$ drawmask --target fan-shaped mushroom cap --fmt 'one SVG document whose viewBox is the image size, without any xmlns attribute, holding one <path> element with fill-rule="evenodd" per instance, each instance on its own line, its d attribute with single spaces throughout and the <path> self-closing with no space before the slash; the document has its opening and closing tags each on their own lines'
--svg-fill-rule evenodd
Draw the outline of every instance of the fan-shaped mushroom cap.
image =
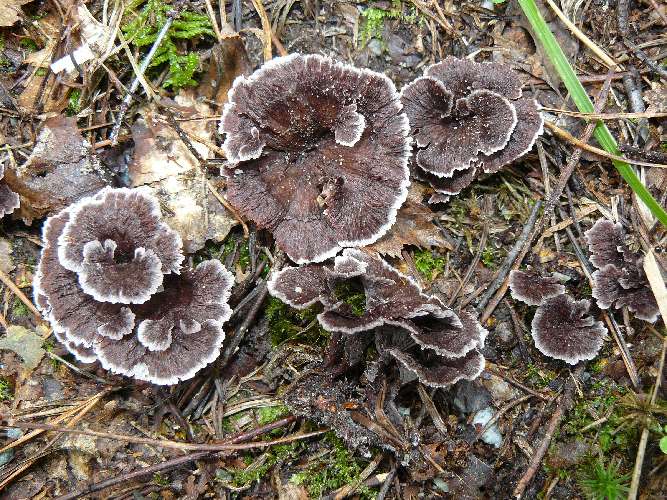
<svg viewBox="0 0 667 500">
<path fill-rule="evenodd" d="M 478 172 L 478 168 L 474 166 L 464 170 L 455 171 L 451 177 L 439 177 L 423 169 L 415 164 L 411 170 L 414 178 L 418 180 L 426 182 L 435 190 L 435 194 L 430 197 L 429 204 L 444 203 L 449 200 L 450 196 L 459 193 L 470 185 L 476 179 Z"/>
<path fill-rule="evenodd" d="M 33 284 L 36 303 L 70 352 L 83 361 L 90 362 L 94 355 L 107 370 L 159 384 L 172 384 L 191 377 L 199 370 L 218 356 L 224 336 L 221 325 L 231 316 L 231 310 L 227 303 L 233 282 L 233 277 L 218 260 L 203 261 L 195 270 L 184 269 L 178 274 L 172 273 L 165 275 L 160 288 L 141 304 L 122 304 L 99 301 L 84 291 L 79 274 L 62 265 L 59 256 L 64 252 L 59 247 L 63 235 L 73 221 L 82 225 L 82 219 L 75 220 L 73 212 L 67 209 L 46 221 L 43 233 L 44 246 Z M 86 230 L 90 235 L 102 234 L 95 224 L 103 225 L 113 234 L 122 234 L 121 229 L 110 226 L 107 222 L 90 218 Z M 157 236 L 153 241 L 170 241 L 170 236 Z M 132 227 L 131 212 L 126 214 L 128 228 Z"/>
<path fill-rule="evenodd" d="M 474 380 L 480 375 L 484 368 L 485 364 L 485 359 L 478 350 L 471 350 L 464 356 L 456 358 L 448 358 L 440 356 L 430 356 L 424 361 L 420 361 L 408 353 L 397 349 L 392 349 L 390 352 L 404 367 L 415 374 L 422 383 L 431 387 L 447 387 L 463 379 L 470 380 Z"/>
<path fill-rule="evenodd" d="M 479 167 L 487 172 L 494 172 L 528 152 L 543 129 L 543 122 L 536 101 L 522 96 L 521 83 L 516 74 L 507 66 L 490 63 L 476 63 L 469 60 L 448 57 L 443 61 L 428 67 L 423 75 L 402 89 L 402 99 L 417 145 L 416 162 L 420 168 L 438 177 L 449 178 L 457 172 Z"/>
<path fill-rule="evenodd" d="M 58 257 L 64 268 L 77 273 L 82 289 L 97 301 L 128 304 L 145 302 L 162 284 L 164 274 L 178 273 L 183 259 L 181 237 L 161 220 L 161 214 L 157 200 L 139 189 L 115 189 L 107 188 L 90 198 L 85 198 L 69 209 L 69 219 L 58 240 Z"/>
<path fill-rule="evenodd" d="M 659 310 L 657 302 L 651 290 L 643 268 L 641 256 L 631 251 L 625 243 L 625 234 L 621 225 L 605 219 L 600 219 L 585 233 L 591 254 L 590 261 L 597 269 L 593 274 L 593 287 L 592 294 L 600 308 L 605 309 L 610 308 L 613 304 L 616 309 L 626 306 L 637 318 L 654 323 L 659 316 Z"/>
<path fill-rule="evenodd" d="M 228 168 L 227 198 L 234 207 L 259 226 L 271 230 L 278 245 L 297 263 L 320 262 L 336 254 L 341 248 L 368 245 L 383 236 L 395 220 L 397 210 L 406 199 L 409 180 L 407 161 L 410 153 L 409 126 L 393 83 L 385 75 L 337 63 L 323 56 L 295 54 L 268 62 L 249 77 L 239 77 L 234 83 L 220 123 L 220 132 L 226 134 L 223 148 L 232 166 Z"/>
<path fill-rule="evenodd" d="M 3 180 L 0 184 L 0 218 L 1 218 L 8 214 L 11 214 L 14 210 L 20 206 L 20 202 L 18 194 L 12 191 Z M 0 180 L 2 180 L 4 176 L 4 165 L 0 164 Z"/>
<path fill-rule="evenodd" d="M 269 292 L 294 307 L 303 308 L 318 302 L 325 308 L 316 318 L 326 330 L 350 334 L 374 330 L 378 349 L 393 356 L 415 373 L 426 384 L 438 387 L 448 385 L 462 378 L 475 378 L 483 368 L 483 358 L 477 350 L 483 346 L 487 331 L 467 312 L 456 314 L 438 299 L 424 294 L 415 282 L 395 269 L 378 257 L 357 249 L 345 249 L 342 255 L 337 256 L 333 265 L 313 264 L 295 268 L 287 268 L 273 274 L 268 284 Z M 354 294 L 357 300 L 352 305 L 348 298 L 339 294 L 340 289 Z M 360 298 L 363 303 L 362 311 L 355 308 Z M 405 352 L 413 348 L 420 352 L 412 354 Z"/>
<path fill-rule="evenodd" d="M 529 305 L 537 306 L 545 299 L 557 296 L 565 293 L 565 287 L 553 276 L 542 276 L 538 273 L 533 271 L 524 271 L 514 270 L 510 272 L 509 283 L 512 297 Z"/>
<path fill-rule="evenodd" d="M 536 347 L 544 354 L 553 358 L 562 360 L 573 365 L 582 360 L 588 360 L 594 358 L 600 350 L 605 335 L 607 331 L 602 322 L 594 320 L 588 313 L 590 302 L 586 300 L 575 301 L 570 295 L 562 294 L 544 300 L 537 310 L 532 323 L 532 334 Z"/>
<path fill-rule="evenodd" d="M 303 266 L 299 268 L 287 268 L 274 274 L 268 284 L 269 292 L 294 307 L 304 307 L 320 301 L 326 309 L 318 315 L 318 320 L 326 330 L 353 333 L 371 329 L 389 320 L 407 318 L 428 301 L 428 297 L 422 294 L 417 284 L 409 277 L 399 272 L 383 260 L 358 249 L 345 249 L 342 255 L 337 256 L 332 267 L 317 264 Z M 351 292 L 363 295 L 363 312 L 360 314 L 354 311 L 343 295 Z"/>
</svg>

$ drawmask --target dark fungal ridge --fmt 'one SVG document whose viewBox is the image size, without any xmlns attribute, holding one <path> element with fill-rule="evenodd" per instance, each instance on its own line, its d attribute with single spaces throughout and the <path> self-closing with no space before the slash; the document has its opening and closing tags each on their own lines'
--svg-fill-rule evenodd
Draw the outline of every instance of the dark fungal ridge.
<svg viewBox="0 0 667 500">
<path fill-rule="evenodd" d="M 394 358 L 426 384 L 435 387 L 446 387 L 461 379 L 474 379 L 482 372 L 485 358 L 479 353 L 487 333 L 471 315 L 464 311 L 457 315 L 437 298 L 426 295 L 411 278 L 401 273 L 378 257 L 358 249 L 345 249 L 341 255 L 336 257 L 333 264 L 314 264 L 286 268 L 273 274 L 268 284 L 269 292 L 292 307 L 303 309 L 319 302 L 324 310 L 316 317 L 325 330 L 349 334 L 374 333 L 379 354 Z M 353 292 L 341 297 L 341 289 Z"/>
<path fill-rule="evenodd" d="M 534 271 L 524 271 L 514 270 L 510 272 L 509 285 L 512 297 L 529 305 L 538 306 L 543 300 L 560 295 L 565 293 L 565 287 L 554 276 L 543 276 Z"/>
<path fill-rule="evenodd" d="M 531 335 L 537 348 L 545 355 L 574 365 L 583 360 L 593 359 L 601 348 L 607 331 L 602 322 L 596 321 L 589 315 L 590 301 L 584 299 L 577 301 L 567 294 L 564 286 L 553 276 L 543 276 L 534 270 L 528 271 L 513 270 L 510 274 L 509 283 L 512 297 L 532 306 L 538 305 L 531 326 Z"/>
<path fill-rule="evenodd" d="M 232 313 L 227 303 L 234 277 L 216 260 L 204 261 L 194 269 L 181 269 L 182 253 L 173 246 L 181 241 L 170 228 L 162 225 L 155 199 L 140 190 L 104 190 L 97 196 L 88 198 L 48 219 L 43 230 L 44 246 L 33 284 L 36 304 L 53 326 L 56 336 L 74 356 L 84 362 L 99 360 L 104 368 L 134 378 L 160 384 L 173 384 L 192 377 L 195 373 L 218 357 L 224 336 L 222 325 Z M 70 267 L 86 270 L 86 249 L 89 241 L 98 241 L 98 237 L 108 240 L 115 237 L 127 251 L 123 255 L 137 256 L 129 242 L 144 242 L 156 256 L 164 256 L 155 266 L 162 272 L 159 289 L 149 293 L 139 290 L 148 297 L 140 303 L 126 303 L 99 300 L 82 285 L 81 272 L 73 271 Z M 145 285 L 145 281 L 134 275 L 125 274 L 129 260 L 121 259 L 121 263 L 111 259 L 105 262 L 107 269 L 121 268 L 113 277 L 133 282 L 132 286 Z M 87 210 L 98 216 L 106 216 L 101 220 L 94 217 Z M 135 224 L 134 218 L 140 219 L 144 224 Z M 138 206 L 153 209 L 141 211 Z M 118 286 L 125 291 L 128 286 Z"/>
<path fill-rule="evenodd" d="M 652 292 L 643 268 L 643 259 L 641 255 L 630 250 L 626 243 L 626 238 L 621 224 L 604 219 L 600 219 L 585 233 L 591 254 L 590 261 L 597 269 L 593 274 L 593 289 L 592 294 L 600 308 L 607 309 L 613 306 L 617 309 L 627 306 L 629 311 L 633 313 L 637 318 L 650 322 L 655 322 L 659 316 L 659 310 L 657 302 Z"/>
<path fill-rule="evenodd" d="M 527 153 L 543 130 L 543 120 L 536 100 L 522 96 L 521 81 L 510 67 L 494 63 L 479 63 L 449 56 L 444 60 L 427 68 L 422 76 L 403 88 L 401 100 L 409 120 L 416 147 L 414 177 L 429 183 L 436 192 L 428 202 L 434 203 L 447 201 L 451 195 L 459 193 L 484 172 L 493 173 Z"/>
<path fill-rule="evenodd" d="M 591 303 L 587 300 L 577 301 L 567 294 L 561 294 L 544 300 L 538 308 L 532 322 L 532 334 L 536 347 L 544 354 L 553 358 L 562 360 L 575 366 L 579 361 L 592 359 L 598 354 L 607 331 L 602 322 L 594 320 L 588 313 Z"/>
<path fill-rule="evenodd" d="M 13 213 L 15 209 L 19 208 L 20 204 L 19 195 L 11 190 L 7 184 L 3 181 L 5 170 L 4 165 L 0 164 L 0 219 L 6 215 Z"/>
<path fill-rule="evenodd" d="M 223 171 L 228 177 L 227 198 L 238 211 L 262 228 L 271 230 L 277 243 L 296 263 L 320 262 L 337 254 L 341 248 L 363 246 L 375 242 L 386 233 L 395 220 L 398 209 L 406 199 L 409 182 L 407 163 L 410 152 L 409 125 L 393 83 L 385 75 L 335 62 L 323 56 L 294 54 L 267 62 L 249 77 L 239 77 L 234 83 L 220 123 L 220 132 L 225 135 L 223 148 L 231 165 Z"/>
</svg>

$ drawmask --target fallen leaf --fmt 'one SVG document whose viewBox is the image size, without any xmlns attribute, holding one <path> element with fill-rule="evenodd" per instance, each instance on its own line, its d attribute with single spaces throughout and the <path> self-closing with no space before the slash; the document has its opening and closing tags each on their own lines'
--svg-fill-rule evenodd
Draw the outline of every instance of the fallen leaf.
<svg viewBox="0 0 667 500">
<path fill-rule="evenodd" d="M 207 73 L 203 76 L 200 84 L 197 89 L 197 93 L 215 101 L 221 106 L 227 101 L 227 94 L 232 85 L 235 78 L 241 75 L 249 75 L 252 71 L 252 65 L 248 57 L 243 41 L 239 35 L 235 34 L 226 37 L 212 48 L 211 55 L 211 62 Z"/>
<path fill-rule="evenodd" d="M 422 248 L 443 247 L 451 250 L 451 246 L 442 235 L 441 231 L 432 221 L 437 215 L 422 203 L 425 188 L 417 183 L 412 183 L 406 201 L 398 212 L 396 221 L 387 234 L 368 248 L 375 252 L 393 257 L 400 257 L 403 246 L 410 245 Z"/>
<path fill-rule="evenodd" d="M 667 324 L 667 287 L 659 266 L 653 252 L 649 250 L 645 256 L 643 264 L 644 270 L 653 294 L 654 295 L 664 322 Z"/>
<path fill-rule="evenodd" d="M 187 254 L 202 249 L 207 239 L 222 241 L 237 222 L 209 190 L 206 178 L 200 170 L 197 160 L 179 137 L 176 131 L 151 106 L 141 110 L 142 116 L 131 129 L 136 149 L 134 157 L 128 168 L 132 187 L 149 186 L 160 201 L 165 221 L 181 235 Z M 197 100 L 193 91 L 182 91 L 176 98 L 174 111 L 184 118 L 210 115 L 210 106 Z M 214 122 L 207 120 L 180 121 L 182 129 L 191 136 L 200 138 L 209 143 L 213 143 Z M 191 140 L 193 146 L 205 160 L 212 154 L 206 145 Z"/>
<path fill-rule="evenodd" d="M 25 368 L 30 371 L 36 368 L 39 364 L 44 355 L 45 351 L 42 347 L 43 339 L 36 333 L 21 326 L 14 325 L 7 328 L 7 335 L 0 339 L 0 349 L 3 349 L 12 351 L 22 358 Z"/>
<path fill-rule="evenodd" d="M 4 27 L 11 26 L 16 22 L 20 20 L 21 10 L 21 6 L 32 1 L 33 0 L 2 0 L 0 7 L 0 26 Z"/>
<path fill-rule="evenodd" d="M 76 125 L 76 118 L 60 115 L 46 120 L 31 155 L 25 163 L 16 169 L 7 169 L 5 176 L 6 183 L 13 191 L 19 194 L 21 206 L 15 213 L 23 219 L 27 224 L 31 224 L 33 219 L 42 218 L 66 207 L 81 198 L 93 194 L 110 183 L 110 178 L 103 169 L 97 157 L 93 154 L 91 145 L 81 134 Z"/>
</svg>

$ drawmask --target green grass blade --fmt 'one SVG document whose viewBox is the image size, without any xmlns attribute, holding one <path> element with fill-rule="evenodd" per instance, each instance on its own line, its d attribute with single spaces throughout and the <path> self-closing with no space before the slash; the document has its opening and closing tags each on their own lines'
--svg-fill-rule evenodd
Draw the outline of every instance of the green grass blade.
<svg viewBox="0 0 667 500">
<path fill-rule="evenodd" d="M 558 43 L 540 13 L 534 0 L 517 0 L 530 23 L 536 35 L 543 47 L 547 56 L 556 69 L 579 111 L 593 113 L 594 106 Z M 667 228 L 667 212 L 653 197 L 640 180 L 629 163 L 611 160 L 613 164 L 637 196 L 648 208 L 651 213 Z M 613 136 L 607 127 L 602 121 L 598 121 L 593 134 L 605 151 L 621 157 L 621 153 Z"/>
</svg>

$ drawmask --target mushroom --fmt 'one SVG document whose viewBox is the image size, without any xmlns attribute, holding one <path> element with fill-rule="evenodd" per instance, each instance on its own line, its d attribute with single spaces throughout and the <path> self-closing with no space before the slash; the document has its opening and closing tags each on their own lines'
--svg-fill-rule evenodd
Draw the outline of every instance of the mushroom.
<svg viewBox="0 0 667 500">
<path fill-rule="evenodd" d="M 602 322 L 596 321 L 587 313 L 591 303 L 585 299 L 577 301 L 567 294 L 562 294 L 543 300 L 538 308 L 533 319 L 531 333 L 537 348 L 544 354 L 553 358 L 562 360 L 573 365 L 583 360 L 593 359 L 599 351 L 602 345 L 604 337 L 607 331 Z"/>
<path fill-rule="evenodd" d="M 17 193 L 13 192 L 5 182 L 0 182 L 0 218 L 12 213 L 17 208 L 20 206 L 19 197 Z M 0 163 L 0 181 L 4 178 L 5 166 Z"/>
<path fill-rule="evenodd" d="M 77 273 L 82 290 L 100 302 L 129 304 L 146 302 L 161 286 L 165 274 L 178 273 L 183 259 L 181 237 L 162 221 L 158 201 L 143 190 L 122 188 L 118 189 L 106 188 L 91 198 L 85 198 L 69 208 L 69 219 L 58 239 L 58 254 L 61 264 L 70 271 Z"/>
<path fill-rule="evenodd" d="M 248 77 L 241 76 L 235 80 L 220 122 L 220 132 L 225 135 L 223 149 L 231 165 L 223 170 L 228 177 L 226 198 L 241 214 L 273 232 L 277 244 L 298 264 L 323 261 L 335 255 L 344 247 L 359 247 L 375 242 L 386 233 L 395 220 L 397 211 L 406 199 L 409 182 L 407 163 L 410 152 L 409 125 L 394 85 L 385 75 L 339 63 L 323 56 L 294 54 L 272 60 Z"/>
<path fill-rule="evenodd" d="M 605 219 L 600 219 L 585 233 L 591 254 L 590 261 L 597 269 L 593 274 L 593 287 L 592 294 L 600 308 L 607 309 L 613 306 L 618 309 L 626 306 L 637 318 L 650 322 L 655 322 L 660 314 L 657 302 L 652 292 L 643 268 L 641 255 L 630 250 L 625 241 L 625 234 L 621 225 Z"/>
<path fill-rule="evenodd" d="M 478 349 L 482 347 L 487 333 L 471 315 L 464 311 L 457 315 L 437 298 L 424 294 L 414 280 L 398 271 L 380 258 L 358 249 L 345 249 L 332 265 L 316 264 L 286 268 L 274 273 L 268 283 L 268 292 L 293 307 L 301 309 L 320 303 L 323 310 L 317 317 L 321 325 L 329 331 L 350 334 L 373 332 L 380 352 L 391 356 L 415 374 L 423 383 L 435 387 L 443 387 L 454 383 L 462 378 L 475 379 L 483 369 L 484 359 Z"/>
<path fill-rule="evenodd" d="M 224 336 L 222 325 L 232 314 L 227 303 L 233 282 L 233 275 L 217 260 L 203 261 L 195 269 L 179 268 L 184 257 L 180 252 L 180 239 L 161 222 L 159 209 L 154 198 L 142 190 L 106 189 L 92 197 L 84 199 L 47 220 L 43 232 L 43 249 L 33 284 L 35 303 L 52 325 L 57 337 L 74 356 L 84 362 L 99 360 L 104 368 L 117 373 L 158 384 L 174 384 L 192 377 L 195 373 L 218 357 Z M 96 274 L 109 281 L 109 275 L 141 284 L 134 296 L 147 297 L 142 302 L 120 302 L 117 298 L 127 298 L 130 285 L 110 284 L 111 291 L 100 300 L 98 287 L 91 287 L 83 276 L 90 275 L 90 241 L 99 243 L 113 240 L 118 246 L 94 244 L 95 250 L 114 250 L 107 259 L 98 259 L 101 271 Z M 160 286 L 153 291 L 153 284 L 140 276 L 128 276 L 123 266 L 136 260 L 138 247 L 159 260 L 149 271 L 160 270 Z M 148 268 L 139 266 L 131 269 L 139 275 Z"/>
<path fill-rule="evenodd" d="M 483 172 L 493 173 L 527 153 L 543 130 L 543 120 L 537 103 L 534 99 L 522 96 L 521 81 L 509 66 L 493 63 L 479 63 L 449 56 L 445 60 L 426 68 L 425 73 L 402 89 L 401 97 L 417 148 L 416 158 L 417 172 L 414 177 L 426 179 L 436 191 L 430 202 L 446 201 L 449 195 L 458 193 Z"/>
<path fill-rule="evenodd" d="M 565 287 L 560 283 L 556 277 L 552 276 L 545 277 L 534 271 L 524 271 L 514 270 L 510 272 L 509 281 L 509 285 L 512 297 L 525 303 L 532 306 L 538 306 L 543 300 L 560 295 L 565 293 Z"/>
</svg>

